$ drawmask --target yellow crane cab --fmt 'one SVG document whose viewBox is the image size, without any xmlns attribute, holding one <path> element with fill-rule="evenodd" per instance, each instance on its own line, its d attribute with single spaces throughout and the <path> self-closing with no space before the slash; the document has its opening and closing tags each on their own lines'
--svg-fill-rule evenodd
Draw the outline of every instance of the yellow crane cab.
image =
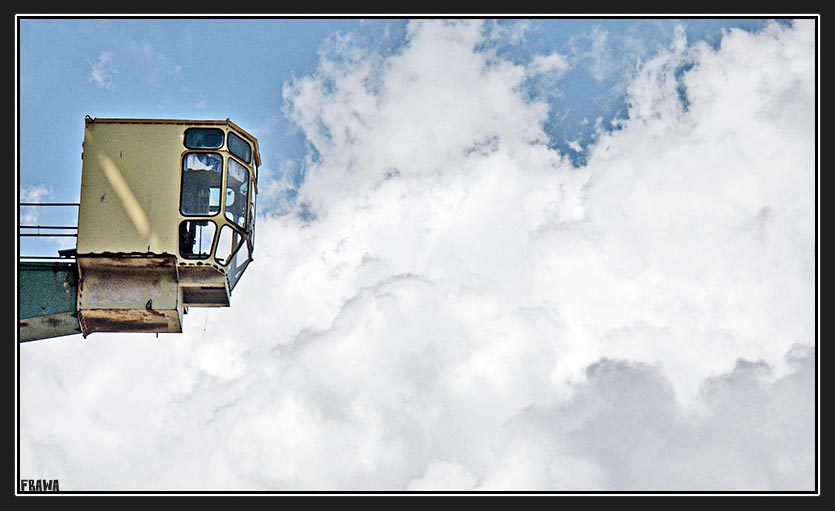
<svg viewBox="0 0 835 511">
<path fill-rule="evenodd" d="M 77 313 L 82 335 L 94 332 L 182 332 L 183 314 L 191 307 L 229 307 L 231 292 L 253 257 L 258 168 L 261 164 L 257 139 L 229 120 L 180 120 L 85 118 L 80 201 L 78 211 L 76 258 L 78 269 Z"/>
</svg>

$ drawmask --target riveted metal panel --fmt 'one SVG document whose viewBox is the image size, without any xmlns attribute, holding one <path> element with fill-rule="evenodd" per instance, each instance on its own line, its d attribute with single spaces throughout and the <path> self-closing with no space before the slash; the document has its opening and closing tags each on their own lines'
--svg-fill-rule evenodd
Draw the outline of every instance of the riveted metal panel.
<svg viewBox="0 0 835 511">
<path fill-rule="evenodd" d="M 182 332 L 183 301 L 177 273 L 176 257 L 170 254 L 151 255 L 138 255 L 78 256 L 80 280 L 77 303 L 81 328 L 84 335 L 98 331 L 116 332 L 120 331 L 141 332 Z"/>
<path fill-rule="evenodd" d="M 81 332 L 76 310 L 78 275 L 77 265 L 73 263 L 42 261 L 28 261 L 19 263 L 19 341 L 28 341 L 74 334 Z"/>
</svg>

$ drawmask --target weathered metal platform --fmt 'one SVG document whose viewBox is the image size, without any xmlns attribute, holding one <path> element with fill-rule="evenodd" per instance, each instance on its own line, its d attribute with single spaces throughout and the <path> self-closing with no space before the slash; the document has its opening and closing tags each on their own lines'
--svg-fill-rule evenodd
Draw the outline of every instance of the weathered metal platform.
<svg viewBox="0 0 835 511">
<path fill-rule="evenodd" d="M 22 342 L 81 333 L 77 312 L 78 268 L 76 262 L 34 261 L 20 261 L 19 266 L 19 340 Z"/>
</svg>

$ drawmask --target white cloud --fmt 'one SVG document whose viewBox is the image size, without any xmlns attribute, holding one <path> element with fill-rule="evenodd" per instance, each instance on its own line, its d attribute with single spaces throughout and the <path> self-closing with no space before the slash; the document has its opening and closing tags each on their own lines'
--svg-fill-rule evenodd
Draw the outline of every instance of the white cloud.
<svg viewBox="0 0 835 511">
<path fill-rule="evenodd" d="M 678 52 L 662 55 L 646 65 L 657 73 L 644 72 L 630 85 L 630 120 L 619 130 L 603 136 L 591 151 L 589 171 L 593 176 L 588 195 L 589 221 L 598 226 L 618 226 L 600 233 L 599 265 L 621 269 L 622 291 L 593 289 L 617 299 L 584 320 L 598 332 L 611 331 L 605 352 L 634 357 L 640 344 L 666 365 L 679 390 L 689 394 L 700 377 L 693 371 L 726 371 L 736 356 L 765 360 L 782 368 L 782 356 L 794 342 L 814 343 L 814 300 L 815 194 L 813 53 L 800 49 L 812 46 L 813 28 L 801 22 L 795 31 L 772 27 L 759 36 L 737 31 L 727 36 L 718 52 L 701 45 L 694 48 L 695 67 L 683 77 L 690 104 L 686 112 L 677 100 L 676 83 L 670 75 L 677 66 Z M 604 305 L 597 297 L 590 297 L 585 311 L 593 304 Z"/>
<path fill-rule="evenodd" d="M 553 73 L 559 75 L 565 72 L 568 68 L 569 64 L 565 56 L 555 52 L 547 55 L 538 55 L 533 58 L 531 64 L 531 69 L 533 74 L 538 74 Z"/>
<path fill-rule="evenodd" d="M 599 26 L 595 25 L 589 33 L 572 37 L 571 42 L 575 59 L 581 59 L 586 62 L 588 71 L 592 78 L 599 83 L 605 80 L 615 71 L 618 64 L 615 60 L 612 52 L 609 32 Z"/>
<path fill-rule="evenodd" d="M 116 87 L 112 80 L 112 75 L 116 73 L 111 63 L 113 59 L 113 52 L 108 50 L 101 52 L 96 62 L 91 64 L 92 68 L 89 77 L 89 81 L 107 90 L 112 90 Z"/>
<path fill-rule="evenodd" d="M 142 336 L 95 334 L 82 342 L 48 341 L 21 349 L 22 473 L 55 474 L 66 489 L 248 489 L 252 490 L 601 489 L 807 489 L 813 482 L 811 404 L 814 368 L 796 345 L 815 345 L 814 26 L 772 27 L 760 34 L 730 32 L 719 48 L 673 46 L 648 62 L 629 88 L 630 118 L 591 147 L 588 166 L 577 169 L 548 145 L 546 104 L 528 102 L 520 93 L 526 70 L 477 51 L 484 27 L 474 20 L 410 22 L 406 47 L 385 58 L 344 38 L 332 41 L 317 72 L 285 86 L 289 115 L 315 149 L 298 194 L 298 214 L 258 217 L 255 259 L 233 294 L 231 308 L 187 315 L 185 334 L 152 340 Z M 676 72 L 684 60 L 695 65 L 678 80 Z M 678 96 L 683 85 L 689 102 L 685 110 Z"/>
<path fill-rule="evenodd" d="M 791 373 L 777 378 L 768 363 L 740 361 L 730 373 L 706 380 L 701 390 L 699 411 L 684 410 L 677 406 L 672 388 L 660 369 L 644 364 L 605 359 L 587 368 L 588 379 L 577 386 L 573 400 L 554 406 L 534 406 L 508 421 L 504 445 L 499 451 L 499 472 L 505 479 L 501 487 L 512 486 L 506 482 L 516 476 L 520 483 L 542 478 L 537 487 L 559 490 L 598 490 L 603 489 L 671 491 L 726 491 L 815 490 L 814 395 L 808 391 L 815 385 L 814 353 L 800 346 L 790 351 L 787 360 L 794 366 Z"/>
<path fill-rule="evenodd" d="M 142 42 L 130 41 L 127 47 L 128 50 L 138 62 L 144 64 L 144 70 L 148 84 L 154 86 L 158 86 L 164 77 L 174 75 L 172 76 L 182 75 L 182 66 L 174 62 L 165 54 L 157 49 L 154 44 L 148 41 Z"/>
<path fill-rule="evenodd" d="M 406 486 L 406 490 L 418 492 L 429 491 L 468 491 L 474 489 L 477 482 L 474 475 L 465 467 L 459 463 L 452 461 L 437 461 L 429 464 L 426 471 L 425 475 L 412 481 Z"/>
<path fill-rule="evenodd" d="M 50 195 L 51 195 L 52 191 L 43 185 L 37 185 L 29 186 L 23 185 L 20 187 L 19 194 L 20 202 L 39 202 Z"/>
<path fill-rule="evenodd" d="M 31 186 L 21 185 L 19 192 L 19 203 L 39 203 L 52 194 L 51 190 L 42 185 L 35 185 Z M 42 208 L 34 207 L 20 207 L 20 225 L 36 225 L 42 212 Z"/>
</svg>

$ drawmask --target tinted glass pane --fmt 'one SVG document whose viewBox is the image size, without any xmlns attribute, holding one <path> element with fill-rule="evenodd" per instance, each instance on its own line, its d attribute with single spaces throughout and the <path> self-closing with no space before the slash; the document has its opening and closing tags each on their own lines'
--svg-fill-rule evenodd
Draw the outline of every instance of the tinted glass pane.
<svg viewBox="0 0 835 511">
<path fill-rule="evenodd" d="M 190 259 L 204 259 L 208 257 L 211 251 L 213 241 L 216 229 L 216 223 L 206 220 L 189 220 L 181 222 L 179 231 L 180 251 L 181 256 Z"/>
<path fill-rule="evenodd" d="M 222 157 L 216 153 L 187 153 L 183 160 L 183 166 L 181 196 L 181 213 L 185 215 L 198 215 L 205 216 L 217 214 L 220 207 L 220 190 L 222 183 Z"/>
<path fill-rule="evenodd" d="M 250 212 L 250 232 L 249 230 L 250 237 L 250 241 L 254 248 L 255 239 L 254 241 L 255 235 L 256 207 L 254 200 L 254 195 L 253 193 Z"/>
<path fill-rule="evenodd" d="M 227 219 L 242 227 L 246 226 L 246 215 L 249 202 L 248 193 L 249 173 L 249 169 L 230 157 L 227 160 L 227 169 L 228 171 L 225 210 Z"/>
<path fill-rule="evenodd" d="M 252 259 L 248 244 L 244 242 L 234 255 L 233 258 L 233 263 L 228 268 L 228 273 L 230 284 L 230 289 L 233 289 L 247 266 Z"/>
<path fill-rule="evenodd" d="M 243 238 L 233 229 L 227 225 L 224 225 L 221 229 L 217 248 L 216 250 L 215 257 L 220 264 L 226 264 L 230 255 L 234 253 Z"/>
<path fill-rule="evenodd" d="M 228 137 L 228 150 L 233 154 L 247 163 L 251 163 L 251 148 L 248 142 L 243 139 L 232 132 L 229 132 Z"/>
<path fill-rule="evenodd" d="M 195 149 L 214 149 L 222 147 L 224 134 L 222 129 L 214 128 L 190 128 L 185 131 L 184 145 L 188 148 Z"/>
</svg>

